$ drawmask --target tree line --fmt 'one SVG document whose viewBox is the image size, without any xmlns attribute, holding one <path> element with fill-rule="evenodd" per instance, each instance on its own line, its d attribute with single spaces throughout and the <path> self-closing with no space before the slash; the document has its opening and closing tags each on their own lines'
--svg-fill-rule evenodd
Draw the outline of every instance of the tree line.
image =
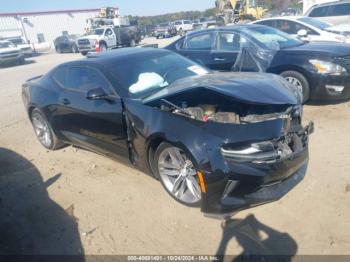
<svg viewBox="0 0 350 262">
<path fill-rule="evenodd" d="M 139 26 L 156 25 L 161 23 L 173 21 L 178 20 L 193 20 L 198 19 L 204 17 L 215 17 L 217 13 L 216 8 L 211 8 L 204 11 L 186 11 L 166 14 L 153 16 L 128 16 L 131 21 L 138 21 Z M 257 0 L 257 4 L 271 11 L 281 11 L 289 7 L 296 8 L 300 1 L 298 0 Z M 213 4 L 216 2 L 213 0 Z"/>
</svg>

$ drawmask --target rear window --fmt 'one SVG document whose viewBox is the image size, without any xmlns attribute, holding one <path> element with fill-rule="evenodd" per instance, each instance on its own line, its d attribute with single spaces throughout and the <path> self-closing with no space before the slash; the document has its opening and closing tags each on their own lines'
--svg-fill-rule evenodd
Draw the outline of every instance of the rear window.
<svg viewBox="0 0 350 262">
<path fill-rule="evenodd" d="M 323 17 L 327 16 L 328 7 L 326 6 L 322 7 L 320 7 L 314 8 L 311 12 L 309 16 L 312 17 Z"/>
<path fill-rule="evenodd" d="M 335 5 L 330 7 L 328 14 L 328 16 L 345 16 L 350 15 L 350 3 L 346 3 L 348 4 L 341 4 Z"/>
</svg>

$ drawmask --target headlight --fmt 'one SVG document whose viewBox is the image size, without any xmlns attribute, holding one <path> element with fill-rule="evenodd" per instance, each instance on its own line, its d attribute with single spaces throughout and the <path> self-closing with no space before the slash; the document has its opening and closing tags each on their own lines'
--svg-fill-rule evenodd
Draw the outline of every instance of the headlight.
<svg viewBox="0 0 350 262">
<path fill-rule="evenodd" d="M 339 75 L 346 72 L 346 69 L 343 67 L 337 64 L 330 62 L 320 60 L 314 59 L 316 60 L 309 60 L 310 63 L 316 68 L 318 73 L 323 74 L 328 74 Z"/>
<path fill-rule="evenodd" d="M 222 147 L 220 151 L 221 151 L 221 153 L 225 158 L 233 160 L 237 162 L 252 162 L 271 161 L 276 160 L 279 156 L 277 151 L 276 151 L 272 142 L 267 141 L 267 142 L 254 143 L 246 146 L 245 147 L 233 148 L 226 148 Z"/>
</svg>

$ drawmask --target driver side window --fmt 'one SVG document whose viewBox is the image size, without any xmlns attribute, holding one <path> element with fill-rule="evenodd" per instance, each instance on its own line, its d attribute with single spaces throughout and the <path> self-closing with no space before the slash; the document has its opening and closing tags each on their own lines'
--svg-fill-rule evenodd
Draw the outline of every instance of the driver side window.
<svg viewBox="0 0 350 262">
<path fill-rule="evenodd" d="M 68 69 L 64 87 L 68 89 L 75 90 L 73 91 L 85 92 L 92 89 L 99 88 L 103 88 L 108 94 L 112 93 L 110 91 L 109 83 L 96 71 L 90 68 L 84 67 L 72 67 Z"/>
<path fill-rule="evenodd" d="M 203 33 L 205 34 L 196 35 L 187 39 L 185 42 L 184 49 L 193 50 L 211 50 L 213 46 L 215 38 L 214 33 L 210 32 L 211 33 Z"/>
<path fill-rule="evenodd" d="M 221 51 L 240 51 L 241 47 L 241 38 L 239 34 L 231 33 L 219 33 L 218 44 L 218 49 Z"/>
</svg>

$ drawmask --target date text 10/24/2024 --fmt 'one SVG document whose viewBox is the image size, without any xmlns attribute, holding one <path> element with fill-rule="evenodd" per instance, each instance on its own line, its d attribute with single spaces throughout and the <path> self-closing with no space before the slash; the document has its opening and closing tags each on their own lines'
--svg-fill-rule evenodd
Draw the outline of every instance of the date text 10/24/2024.
<svg viewBox="0 0 350 262">
<path fill-rule="evenodd" d="M 218 261 L 219 259 L 218 257 L 212 256 L 202 255 L 204 256 L 184 256 L 170 255 L 168 256 L 128 256 L 127 259 L 129 261 Z"/>
</svg>

